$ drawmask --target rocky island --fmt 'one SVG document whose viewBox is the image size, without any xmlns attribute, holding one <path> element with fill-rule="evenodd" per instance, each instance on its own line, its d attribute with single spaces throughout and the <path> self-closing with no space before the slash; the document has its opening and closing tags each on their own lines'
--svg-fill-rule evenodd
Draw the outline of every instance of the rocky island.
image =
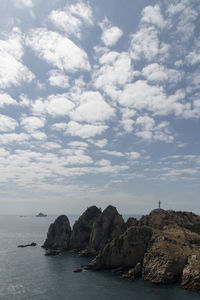
<svg viewBox="0 0 200 300">
<path fill-rule="evenodd" d="M 191 212 L 176 212 L 171 210 L 155 209 L 148 215 L 144 216 L 139 220 L 133 218 L 129 218 L 126 223 L 115 207 L 109 205 L 103 212 L 95 206 L 90 207 L 80 216 L 71 229 L 67 216 L 63 215 L 58 217 L 50 226 L 47 234 L 47 238 L 42 247 L 50 251 L 59 251 L 78 250 L 80 255 L 93 257 L 93 259 L 84 269 L 92 270 L 111 269 L 121 274 L 122 278 L 128 278 L 131 280 L 140 277 L 153 283 L 167 284 L 178 283 L 185 289 L 196 290 L 200 290 L 200 217 Z"/>
<path fill-rule="evenodd" d="M 40 213 L 35 216 L 37 217 L 47 217 L 47 215 L 40 212 Z"/>
</svg>

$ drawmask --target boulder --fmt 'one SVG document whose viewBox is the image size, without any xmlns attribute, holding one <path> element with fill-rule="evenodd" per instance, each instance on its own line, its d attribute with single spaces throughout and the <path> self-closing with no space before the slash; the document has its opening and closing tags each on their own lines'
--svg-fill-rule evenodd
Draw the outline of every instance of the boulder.
<svg viewBox="0 0 200 300">
<path fill-rule="evenodd" d="M 60 254 L 60 250 L 58 250 L 48 249 L 45 254 L 45 256 L 55 256 Z"/>
<path fill-rule="evenodd" d="M 24 245 L 20 245 L 18 246 L 19 248 L 32 247 L 37 246 L 37 245 L 34 241 L 33 243 Z"/>
<path fill-rule="evenodd" d="M 48 230 L 47 237 L 47 238 L 42 247 L 46 249 L 61 250 L 68 250 L 70 249 L 71 229 L 69 221 L 67 217 L 68 216 L 62 215 L 56 219 L 54 223 L 51 224 Z"/>
<path fill-rule="evenodd" d="M 115 238 L 122 234 L 123 233 L 125 228 L 125 224 L 123 219 L 121 215 L 118 212 L 116 208 L 110 205 L 103 212 L 96 220 L 93 225 L 89 243 L 88 252 L 93 253 L 94 255 L 98 254 L 98 252 L 104 248 L 106 244 L 110 242 Z"/>
<path fill-rule="evenodd" d="M 198 260 L 192 260 L 184 267 L 182 275 L 181 286 L 186 289 L 195 290 L 200 290 L 200 261 Z"/>
<path fill-rule="evenodd" d="M 88 247 L 91 233 L 92 229 L 92 227 L 97 218 L 101 215 L 101 210 L 95 206 L 91 206 L 83 213 L 75 223 L 73 227 L 73 229 L 71 237 L 71 248 L 73 249 L 82 250 Z"/>
<path fill-rule="evenodd" d="M 88 265 L 90 269 L 116 268 L 119 267 L 131 267 L 135 266 L 138 262 L 142 262 L 146 251 L 148 247 L 149 240 L 151 239 L 152 233 L 152 229 L 146 226 L 140 227 L 131 227 L 124 233 L 106 245 L 96 258 Z"/>
</svg>

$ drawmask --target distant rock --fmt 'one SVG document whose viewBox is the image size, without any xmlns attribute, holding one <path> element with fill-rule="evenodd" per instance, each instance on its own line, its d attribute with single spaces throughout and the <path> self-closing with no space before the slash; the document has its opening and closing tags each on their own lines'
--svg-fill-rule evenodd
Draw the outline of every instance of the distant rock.
<svg viewBox="0 0 200 300">
<path fill-rule="evenodd" d="M 82 250 L 88 247 L 91 233 L 93 224 L 101 214 L 101 210 L 95 206 L 91 206 L 83 213 L 75 223 L 73 227 L 73 229 L 71 237 L 71 248 L 73 249 Z"/>
<path fill-rule="evenodd" d="M 136 218 L 132 217 L 129 217 L 125 224 L 125 228 L 127 229 L 133 226 L 138 226 L 139 222 Z"/>
<path fill-rule="evenodd" d="M 19 248 L 32 247 L 37 246 L 37 245 L 34 241 L 33 243 L 24 245 L 20 245 L 18 246 Z"/>
<path fill-rule="evenodd" d="M 47 217 L 47 215 L 40 212 L 40 213 L 35 216 L 37 217 Z"/>
<path fill-rule="evenodd" d="M 134 267 L 138 262 L 142 262 L 150 239 L 152 235 L 152 229 L 148 227 L 145 226 L 141 227 L 131 227 L 124 233 L 115 239 L 108 243 L 96 258 L 89 264 L 89 268 L 94 269 L 112 268 L 123 267 Z"/>
<path fill-rule="evenodd" d="M 115 238 L 122 234 L 124 232 L 125 228 L 125 224 L 123 219 L 121 215 L 120 215 L 115 207 L 110 205 L 103 212 L 95 221 L 92 227 L 92 231 L 90 237 L 88 252 L 95 254 L 99 254 L 97 253 L 104 248 L 106 244 L 110 242 Z"/>
<path fill-rule="evenodd" d="M 68 216 L 62 215 L 56 219 L 54 223 L 51 224 L 48 230 L 47 237 L 46 241 L 45 242 L 42 247 L 46 249 L 60 250 L 64 250 L 65 251 L 70 249 L 71 231 L 71 229 L 69 221 L 67 217 Z"/>
</svg>

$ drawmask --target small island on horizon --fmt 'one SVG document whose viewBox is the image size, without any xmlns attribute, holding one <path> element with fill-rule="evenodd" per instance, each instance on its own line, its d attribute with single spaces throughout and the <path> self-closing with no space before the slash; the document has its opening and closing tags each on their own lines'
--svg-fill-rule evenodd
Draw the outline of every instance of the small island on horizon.
<svg viewBox="0 0 200 300">
<path fill-rule="evenodd" d="M 40 212 L 40 213 L 35 216 L 37 217 L 47 217 L 47 215 Z"/>
<path fill-rule="evenodd" d="M 42 247 L 47 250 L 46 255 L 56 255 L 63 251 L 78 251 L 80 256 L 91 257 L 90 263 L 73 271 L 80 272 L 84 269 L 89 270 L 96 270 L 109 269 L 123 277 L 132 280 L 139 278 L 158 284 L 168 284 L 179 283 L 184 289 L 196 290 L 200 291 L 200 216 L 190 212 L 167 210 L 161 209 L 159 200 L 159 208 L 153 210 L 147 215 L 143 216 L 138 220 L 135 218 L 131 217 L 125 222 L 122 216 L 118 212 L 116 208 L 110 205 L 102 211 L 95 206 L 89 207 L 78 219 L 71 228 L 67 215 L 61 215 L 50 226 L 48 230 L 47 237 Z"/>
</svg>

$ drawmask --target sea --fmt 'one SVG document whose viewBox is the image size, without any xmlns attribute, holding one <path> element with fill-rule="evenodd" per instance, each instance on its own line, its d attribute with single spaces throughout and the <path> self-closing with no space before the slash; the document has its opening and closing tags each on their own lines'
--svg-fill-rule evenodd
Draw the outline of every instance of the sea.
<svg viewBox="0 0 200 300">
<path fill-rule="evenodd" d="M 75 253 L 69 252 L 63 253 L 58 256 L 44 256 L 44 251 L 41 247 L 45 239 L 49 225 L 55 220 L 56 216 L 41 217 L 29 216 L 0 216 L 0 300 L 114 300 L 175 300 L 179 299 L 186 300 L 200 300 L 200 293 L 188 291 L 184 290 L 177 285 L 158 285 L 147 282 L 140 279 L 132 281 L 121 279 L 120 276 L 110 271 L 84 271 L 80 273 L 73 273 L 74 270 L 84 264 L 88 263 L 91 260 L 87 258 L 81 258 Z M 28 244 L 36 241 L 37 247 L 18 248 L 18 244 Z M 77 217 L 79 216 L 68 216 L 72 226 Z M 128 215 L 123 217 L 127 219 Z"/>
</svg>

